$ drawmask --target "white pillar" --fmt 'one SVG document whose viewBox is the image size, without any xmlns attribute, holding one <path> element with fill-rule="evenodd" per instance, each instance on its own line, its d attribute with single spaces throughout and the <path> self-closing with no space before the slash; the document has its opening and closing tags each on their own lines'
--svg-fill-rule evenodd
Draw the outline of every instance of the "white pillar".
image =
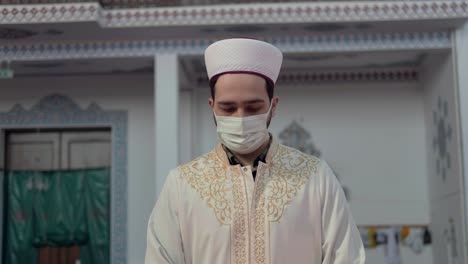
<svg viewBox="0 0 468 264">
<path fill-rule="evenodd" d="M 4 180 L 6 176 L 4 174 L 5 167 L 6 167 L 4 163 L 5 159 L 4 155 L 6 154 L 5 149 L 5 137 L 4 130 L 0 128 L 0 150 L 4 152 L 0 154 L 0 208 L 0 228 L 1 226 L 0 235 L 0 256 L 3 256 L 3 236 L 4 238 L 3 229 L 3 224 L 4 226 L 3 220 L 5 216 L 4 213 L 5 204 L 4 195 L 4 188 L 5 180 Z"/>
<path fill-rule="evenodd" d="M 464 26 L 457 29 L 455 40 L 455 53 L 454 53 L 456 64 L 455 76 L 458 89 L 459 97 L 460 117 L 462 146 L 462 158 L 464 181 L 464 190 L 461 194 L 465 196 L 465 222 L 468 218 L 468 73 L 468 22 L 465 22 Z M 465 223 L 465 230 L 468 230 L 468 223 Z M 466 250 L 467 245 L 463 245 Z M 464 237 L 468 237 L 467 233 Z"/>
<path fill-rule="evenodd" d="M 179 95 L 178 72 L 178 58 L 177 54 L 163 54 L 155 56 L 154 89 L 155 121 L 155 166 L 156 188 L 156 198 L 158 197 L 167 176 L 170 170 L 178 166 L 179 158 L 178 152 L 179 148 L 178 144 L 179 126 Z"/>
</svg>

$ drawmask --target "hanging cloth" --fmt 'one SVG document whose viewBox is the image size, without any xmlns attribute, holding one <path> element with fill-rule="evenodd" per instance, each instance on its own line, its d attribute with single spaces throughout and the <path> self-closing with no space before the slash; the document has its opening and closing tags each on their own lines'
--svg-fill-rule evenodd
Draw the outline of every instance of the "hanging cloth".
<svg viewBox="0 0 468 264">
<path fill-rule="evenodd" d="M 37 263 L 37 248 L 46 246 L 59 247 L 74 245 L 81 245 L 80 254 L 82 264 L 109 263 L 110 203 L 110 171 L 107 167 L 103 169 L 94 169 L 63 171 L 12 171 L 7 174 L 7 210 L 6 264 Z"/>
<path fill-rule="evenodd" d="M 419 254 L 422 252 L 424 245 L 424 240 L 425 230 L 422 228 L 418 228 L 414 227 L 416 228 L 411 228 L 407 237 L 402 243 L 403 243 L 412 250 L 415 254 Z"/>
<path fill-rule="evenodd" d="M 385 232 L 387 239 L 387 244 L 384 249 L 385 255 L 386 264 L 401 264 L 401 260 L 399 242 L 398 236 L 399 232 L 399 229 L 395 227 L 392 227 L 385 230 Z"/>
</svg>

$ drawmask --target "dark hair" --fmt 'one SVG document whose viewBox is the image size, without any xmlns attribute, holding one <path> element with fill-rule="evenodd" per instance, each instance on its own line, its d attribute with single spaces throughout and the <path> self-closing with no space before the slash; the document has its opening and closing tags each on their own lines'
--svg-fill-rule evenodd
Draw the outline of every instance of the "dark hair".
<svg viewBox="0 0 468 264">
<path fill-rule="evenodd" d="M 272 100 L 274 93 L 274 84 L 270 81 L 265 78 L 265 83 L 266 83 L 265 87 L 267 91 L 268 96 L 270 101 Z M 215 85 L 217 81 L 219 76 L 216 76 L 211 79 L 210 79 L 209 83 L 211 95 L 214 101 L 215 95 Z"/>
</svg>

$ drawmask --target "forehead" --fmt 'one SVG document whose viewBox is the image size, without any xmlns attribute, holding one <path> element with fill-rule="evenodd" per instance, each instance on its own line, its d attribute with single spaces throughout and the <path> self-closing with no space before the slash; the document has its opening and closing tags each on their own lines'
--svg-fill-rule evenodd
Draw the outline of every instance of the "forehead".
<svg viewBox="0 0 468 264">
<path fill-rule="evenodd" d="M 259 76 L 253 74 L 243 73 L 228 73 L 220 76 L 216 82 L 215 89 L 216 89 L 215 94 L 216 99 L 242 99 L 250 99 L 251 97 L 268 98 L 268 94 L 266 88 L 266 83 L 265 79 Z"/>
</svg>

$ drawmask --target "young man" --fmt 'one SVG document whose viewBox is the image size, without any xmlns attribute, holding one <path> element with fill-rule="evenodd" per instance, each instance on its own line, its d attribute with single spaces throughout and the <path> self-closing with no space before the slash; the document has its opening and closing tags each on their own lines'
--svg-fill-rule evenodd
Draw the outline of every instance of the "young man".
<svg viewBox="0 0 468 264">
<path fill-rule="evenodd" d="M 209 100 L 215 119 L 219 143 L 214 150 L 170 172 L 149 221 L 147 237 L 146 264 L 225 264 L 229 263 L 272 264 L 292 263 L 297 264 L 364 264 L 365 254 L 359 233 L 354 222 L 341 187 L 330 168 L 324 161 L 291 148 L 281 145 L 267 131 L 278 104 L 278 97 L 273 95 L 273 88 L 281 67 L 282 53 L 275 47 L 267 43 L 250 39 L 226 39 L 212 44 L 205 50 L 205 60 L 211 88 L 212 96 Z"/>
</svg>

